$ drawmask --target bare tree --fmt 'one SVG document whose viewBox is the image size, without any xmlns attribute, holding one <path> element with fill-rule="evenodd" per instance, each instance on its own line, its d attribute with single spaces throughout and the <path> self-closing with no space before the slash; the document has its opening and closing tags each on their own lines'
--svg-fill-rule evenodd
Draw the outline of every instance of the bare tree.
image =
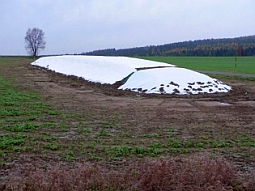
<svg viewBox="0 0 255 191">
<path fill-rule="evenodd" d="M 39 50 L 42 49 L 42 51 L 45 47 L 46 41 L 45 43 L 44 37 L 44 33 L 41 29 L 37 28 L 29 29 L 31 28 L 29 28 L 26 33 L 25 40 L 25 47 L 27 51 L 30 55 L 35 57 L 39 54 Z"/>
</svg>

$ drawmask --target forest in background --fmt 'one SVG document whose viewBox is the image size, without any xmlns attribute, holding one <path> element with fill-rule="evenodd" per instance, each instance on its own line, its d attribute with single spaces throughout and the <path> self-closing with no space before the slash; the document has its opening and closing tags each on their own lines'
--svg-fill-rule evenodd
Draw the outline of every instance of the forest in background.
<svg viewBox="0 0 255 191">
<path fill-rule="evenodd" d="M 86 55 L 109 56 L 129 56 L 133 57 L 140 56 L 255 56 L 255 35 L 250 36 L 240 37 L 235 38 L 213 39 L 198 40 L 173 43 L 161 45 L 155 45 L 142 47 L 138 47 L 123 49 L 117 49 L 113 48 L 109 49 L 97 50 L 90 52 L 82 53 L 82 55 Z"/>
</svg>

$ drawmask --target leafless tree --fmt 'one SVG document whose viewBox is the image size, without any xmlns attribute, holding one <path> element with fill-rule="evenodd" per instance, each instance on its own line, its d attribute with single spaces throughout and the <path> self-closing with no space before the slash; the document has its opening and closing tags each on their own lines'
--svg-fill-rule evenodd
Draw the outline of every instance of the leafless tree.
<svg viewBox="0 0 255 191">
<path fill-rule="evenodd" d="M 44 37 L 44 33 L 41 29 L 37 28 L 29 29 L 31 28 L 29 28 L 26 33 L 25 40 L 25 47 L 28 53 L 32 56 L 36 57 L 39 53 L 40 48 L 42 51 L 45 47 L 46 41 L 45 43 Z"/>
</svg>

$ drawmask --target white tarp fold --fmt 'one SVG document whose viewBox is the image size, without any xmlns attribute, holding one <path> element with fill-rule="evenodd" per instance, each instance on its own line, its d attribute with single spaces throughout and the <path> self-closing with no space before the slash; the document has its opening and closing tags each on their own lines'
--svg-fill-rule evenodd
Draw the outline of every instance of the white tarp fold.
<svg viewBox="0 0 255 191">
<path fill-rule="evenodd" d="M 206 75 L 190 70 L 182 68 L 172 67 L 162 68 L 144 70 L 138 71 L 131 75 L 131 76 L 126 82 L 126 83 L 119 87 L 119 89 L 128 90 L 139 92 L 150 93 L 175 94 L 183 95 L 186 94 L 212 93 L 221 92 L 228 92 L 231 88 L 221 82 Z"/>
</svg>

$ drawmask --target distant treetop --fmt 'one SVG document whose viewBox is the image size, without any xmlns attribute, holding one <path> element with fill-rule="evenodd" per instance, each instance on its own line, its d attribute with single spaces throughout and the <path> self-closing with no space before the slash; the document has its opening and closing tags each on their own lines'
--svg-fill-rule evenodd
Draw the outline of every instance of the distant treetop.
<svg viewBox="0 0 255 191">
<path fill-rule="evenodd" d="M 25 40 L 25 47 L 27 51 L 30 55 L 35 57 L 38 56 L 40 49 L 43 50 L 45 47 L 46 42 L 45 41 L 44 33 L 41 29 L 37 28 L 29 29 L 31 28 L 29 28 L 26 33 Z"/>
</svg>

